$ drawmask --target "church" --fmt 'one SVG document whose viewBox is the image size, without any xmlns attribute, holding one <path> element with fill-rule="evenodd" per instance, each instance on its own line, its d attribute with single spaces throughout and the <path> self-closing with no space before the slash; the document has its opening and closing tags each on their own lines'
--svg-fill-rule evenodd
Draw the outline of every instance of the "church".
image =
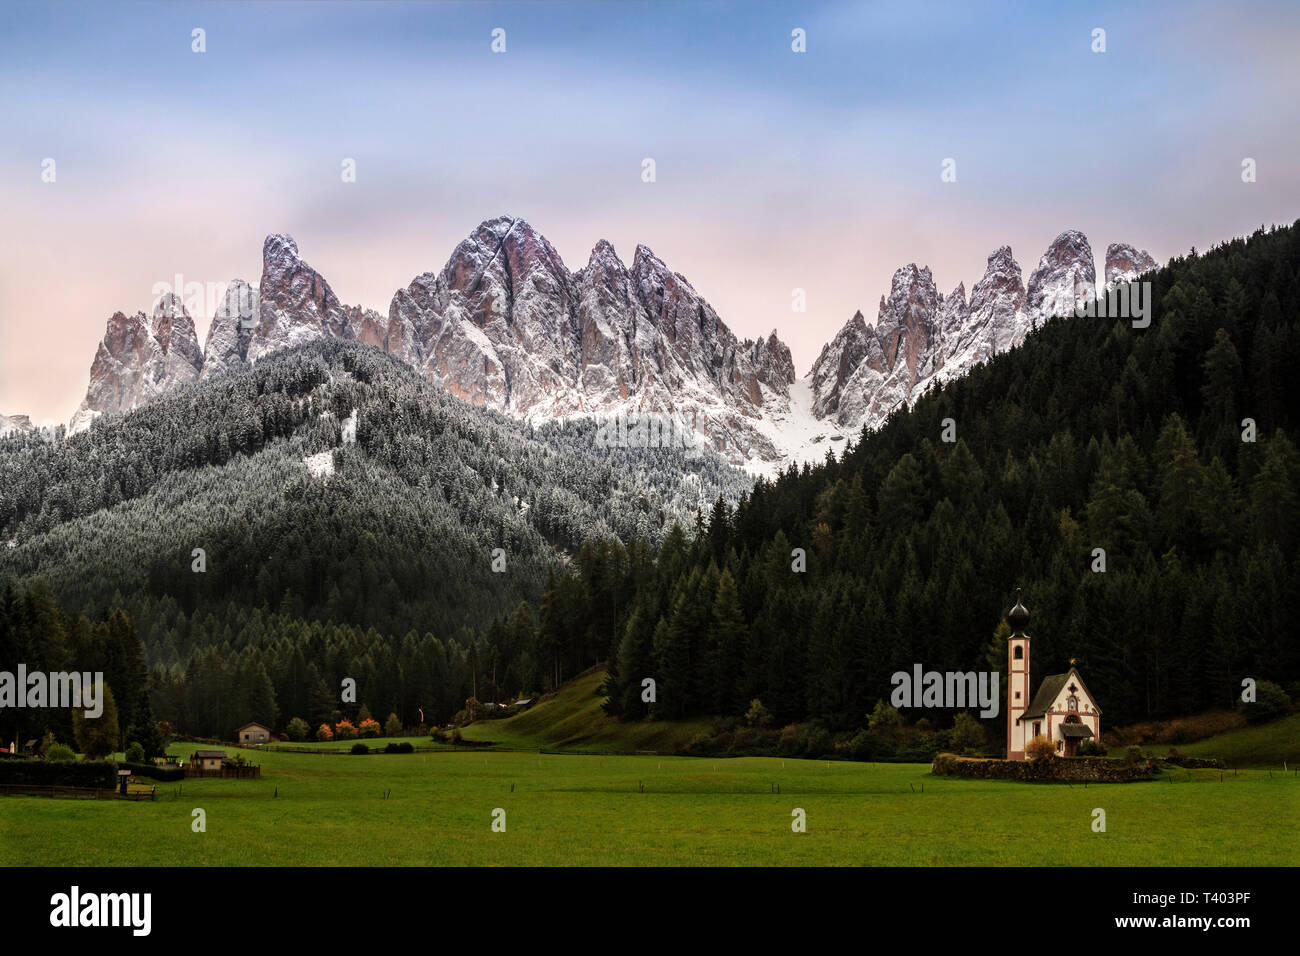
<svg viewBox="0 0 1300 956">
<path fill-rule="evenodd" d="M 1031 700 L 1028 693 L 1031 685 L 1030 666 L 1030 637 L 1024 632 L 1030 615 L 1020 602 L 1018 589 L 1016 604 L 1006 618 L 1013 632 L 1008 641 L 1007 704 L 1007 760 L 1026 760 L 1026 744 L 1041 734 L 1055 743 L 1057 756 L 1075 756 L 1081 740 L 1100 740 L 1100 710 L 1073 664 L 1066 673 L 1046 676 Z"/>
</svg>

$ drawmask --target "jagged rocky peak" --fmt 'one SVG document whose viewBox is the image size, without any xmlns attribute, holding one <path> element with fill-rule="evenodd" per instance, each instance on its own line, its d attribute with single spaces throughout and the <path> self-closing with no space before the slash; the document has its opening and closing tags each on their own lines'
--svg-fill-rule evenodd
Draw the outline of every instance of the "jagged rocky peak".
<svg viewBox="0 0 1300 956">
<path fill-rule="evenodd" d="M 1145 250 L 1137 250 L 1134 246 L 1124 243 L 1113 243 L 1108 246 L 1105 261 L 1105 282 L 1107 287 L 1120 283 L 1132 282 L 1144 274 L 1158 268 L 1158 262 Z"/>
<path fill-rule="evenodd" d="M 887 370 L 895 368 L 900 361 L 906 364 L 909 390 L 927 371 L 927 360 L 931 358 L 936 338 L 936 318 L 939 306 L 939 295 L 929 267 L 919 268 L 914 262 L 894 272 L 889 296 L 882 300 L 876 327 L 883 351 Z"/>
<path fill-rule="evenodd" d="M 878 344 L 873 331 L 867 326 L 863 313 L 858 310 L 843 326 L 832 341 L 823 347 L 809 374 L 814 398 L 813 413 L 818 418 L 826 417 L 838 411 L 845 383 L 867 355 L 871 344 Z"/>
<path fill-rule="evenodd" d="M 1020 266 L 1015 259 L 1009 246 L 1002 246 L 989 255 L 984 275 L 972 290 L 968 328 L 968 333 L 955 351 L 961 352 L 969 345 L 975 345 L 978 354 L 970 357 L 973 362 L 985 361 L 991 356 L 1023 341 L 1030 327 L 1027 317 L 1027 295 Z"/>
<path fill-rule="evenodd" d="M 201 375 L 203 379 L 226 373 L 245 363 L 253 331 L 260 323 L 260 297 L 257 289 L 244 280 L 236 279 L 227 284 L 222 300 L 218 305 L 209 328 L 204 348 L 204 360 Z"/>
<path fill-rule="evenodd" d="M 782 394 L 788 394 L 788 387 L 795 382 L 796 378 L 792 355 L 788 346 L 781 340 L 774 328 L 766 338 L 760 338 L 752 343 L 752 361 L 760 381 Z"/>
<path fill-rule="evenodd" d="M 1068 230 L 1057 237 L 1044 253 L 1029 280 L 1026 297 L 1028 314 L 1034 329 L 1053 316 L 1073 316 L 1080 305 L 1096 298 L 1096 277 L 1092 251 L 1086 236 L 1076 230 Z"/>
<path fill-rule="evenodd" d="M 154 306 L 151 323 L 151 334 L 162 352 L 164 365 L 160 376 L 171 384 L 182 384 L 198 380 L 203 364 L 203 352 L 199 345 L 193 320 L 179 297 L 169 291 L 158 298 Z"/>
<path fill-rule="evenodd" d="M 585 408 L 598 409 L 628 399 L 632 394 L 640 377 L 636 339 L 638 329 L 648 330 L 648 323 L 628 270 L 619 258 L 612 244 L 602 239 L 593 248 L 586 266 L 575 275 L 576 317 L 580 349 L 581 376 L 580 387 Z"/>
<path fill-rule="evenodd" d="M 345 337 L 346 321 L 344 308 L 324 278 L 300 258 L 296 242 L 289 235 L 273 234 L 266 237 L 263 248 L 263 269 L 259 289 L 260 299 L 258 317 L 247 351 L 246 359 L 251 362 L 275 349 L 300 344 L 326 336 Z"/>
<path fill-rule="evenodd" d="M 203 362 L 192 320 L 180 298 L 172 293 L 164 293 L 155 303 L 151 318 L 140 312 L 130 315 L 117 311 L 107 320 L 105 333 L 92 364 L 87 394 L 70 424 L 73 431 L 84 430 L 99 413 L 128 411 L 168 390 L 198 381 Z"/>
</svg>

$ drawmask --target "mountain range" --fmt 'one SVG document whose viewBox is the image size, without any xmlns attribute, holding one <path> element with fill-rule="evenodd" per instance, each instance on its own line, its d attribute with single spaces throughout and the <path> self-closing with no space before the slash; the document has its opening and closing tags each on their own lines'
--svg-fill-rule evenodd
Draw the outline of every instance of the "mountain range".
<svg viewBox="0 0 1300 956">
<path fill-rule="evenodd" d="M 816 459 L 865 427 L 877 427 L 900 405 L 909 404 L 933 382 L 945 382 L 1015 345 L 1048 317 L 1073 314 L 1077 303 L 1098 294 L 1092 249 L 1082 232 L 1065 231 L 1050 244 L 1026 282 L 1009 246 L 991 253 L 984 276 L 966 294 L 964 283 L 941 295 L 928 268 L 911 263 L 897 270 L 872 326 L 858 311 L 823 349 L 807 375 L 798 379 L 789 348 L 774 331 L 765 338 L 740 340 L 684 275 L 673 271 L 643 244 L 626 266 L 607 240 L 597 243 L 584 267 L 571 273 L 549 241 L 523 219 L 503 216 L 481 223 L 454 251 L 440 272 L 424 272 L 394 294 L 387 315 L 340 302 L 327 281 L 302 258 L 292 237 L 276 234 L 265 238 L 260 283 L 232 280 L 216 310 L 201 349 L 187 304 L 173 291 L 159 296 L 150 315 L 113 313 L 93 361 L 86 398 L 69 424 L 73 432 L 86 429 L 98 414 L 127 412 L 170 390 L 253 364 L 275 350 L 329 337 L 374 346 L 405 362 L 464 401 L 536 424 L 557 419 L 647 414 L 669 416 L 692 429 L 727 460 L 763 473 L 795 461 Z M 1132 280 L 1157 266 L 1150 255 L 1127 244 L 1111 244 L 1105 256 L 1105 285 Z"/>
</svg>

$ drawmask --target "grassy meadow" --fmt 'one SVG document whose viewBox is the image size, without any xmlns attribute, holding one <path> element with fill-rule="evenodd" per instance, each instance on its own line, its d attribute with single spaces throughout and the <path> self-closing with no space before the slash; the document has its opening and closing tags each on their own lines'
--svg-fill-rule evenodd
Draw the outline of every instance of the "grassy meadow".
<svg viewBox="0 0 1300 956">
<path fill-rule="evenodd" d="M 932 777 L 927 764 L 878 764 L 765 757 L 725 758 L 658 756 L 636 752 L 684 747 L 708 722 L 622 724 L 599 710 L 602 673 L 586 674 L 515 718 L 477 722 L 462 731 L 482 748 L 443 746 L 426 753 L 351 755 L 352 741 L 304 744 L 316 752 L 238 751 L 263 768 L 261 779 L 197 779 L 159 784 L 156 802 L 90 801 L 19 797 L 0 797 L 0 865 L 45 865 L 1300 865 L 1300 846 L 1292 837 L 1300 823 L 1300 775 L 1280 769 L 1300 736 L 1300 715 L 1178 748 L 1184 754 L 1224 758 L 1239 771 L 1168 770 L 1151 783 L 1075 786 Z M 207 831 L 192 833 L 192 809 L 205 809 Z M 806 810 L 807 832 L 793 833 L 791 812 Z M 1094 808 L 1106 811 L 1106 833 L 1092 832 Z M 201 745 L 177 741 L 168 752 L 186 757 Z M 492 812 L 506 810 L 506 832 L 492 832 Z M 400 738 L 422 747 L 437 746 L 427 738 Z M 365 741 L 378 749 L 390 740 Z"/>
<path fill-rule="evenodd" d="M 157 802 L 91 801 L 14 797 L 0 799 L 0 863 L 11 865 L 599 865 L 1297 865 L 1300 852 L 1291 835 L 1300 821 L 1300 778 L 1254 769 L 1220 779 L 1218 771 L 1179 772 L 1152 783 L 1084 787 L 935 778 L 925 766 L 749 758 L 555 755 L 450 751 L 399 755 L 259 753 L 260 780 L 198 779 L 160 786 Z M 791 832 L 791 810 L 807 812 L 807 833 Z M 206 833 L 191 832 L 191 810 L 206 810 Z M 493 808 L 506 810 L 506 833 L 491 832 Z M 1092 832 L 1092 810 L 1106 810 L 1107 833 Z"/>
</svg>

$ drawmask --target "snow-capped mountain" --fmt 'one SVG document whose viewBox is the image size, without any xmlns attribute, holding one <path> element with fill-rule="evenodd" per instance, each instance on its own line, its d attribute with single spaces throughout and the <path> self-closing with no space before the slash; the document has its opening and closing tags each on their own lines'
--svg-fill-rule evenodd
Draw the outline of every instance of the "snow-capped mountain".
<svg viewBox="0 0 1300 956">
<path fill-rule="evenodd" d="M 1037 267 L 1030 276 L 1026 292 L 1026 309 L 1034 328 L 1051 317 L 1075 315 L 1078 306 L 1096 297 L 1096 277 L 1092 251 L 1086 236 L 1075 230 L 1068 230 L 1057 237 L 1043 254 Z"/>
<path fill-rule="evenodd" d="M 130 317 L 118 311 L 109 318 L 106 331 L 91 368 L 90 383 L 85 400 L 71 420 L 70 429 L 75 432 L 87 427 L 97 415 L 107 412 L 126 412 L 172 388 L 197 382 L 204 362 L 192 319 L 179 297 L 172 293 L 165 293 L 155 302 L 151 318 L 139 311 Z"/>
<path fill-rule="evenodd" d="M 95 358 L 87 397 L 71 423 L 74 431 L 88 426 L 97 413 L 127 411 L 169 389 L 232 371 L 275 350 L 329 337 L 380 347 L 465 401 L 537 423 L 576 416 L 671 415 L 731 462 L 769 473 L 788 462 L 814 459 L 913 400 L 932 382 L 949 381 L 1017 343 L 1049 316 L 1072 313 L 1076 303 L 1097 294 L 1091 248 L 1082 233 L 1066 231 L 1050 245 L 1026 284 L 1009 246 L 995 250 L 967 300 L 964 282 L 944 297 L 928 268 L 910 264 L 896 271 L 872 327 L 858 311 L 821 353 L 806 377 L 797 381 L 791 353 L 775 332 L 756 340 L 739 340 L 685 276 L 673 271 L 647 247 L 639 244 L 628 266 L 606 240 L 596 244 L 583 268 L 571 273 L 549 241 L 524 220 L 503 216 L 483 222 L 458 245 L 440 271 L 422 273 L 394 295 L 387 314 L 341 303 L 324 277 L 304 262 L 292 237 L 275 234 L 264 240 L 262 277 L 256 288 L 240 278 L 229 283 L 212 319 L 204 349 L 199 350 L 191 318 L 176 295 L 160 296 L 151 318 L 114 313 Z M 1114 244 L 1107 253 L 1107 281 L 1126 281 L 1155 265 L 1147 253 Z"/>
<path fill-rule="evenodd" d="M 989 358 L 1023 342 L 1027 334 L 1052 316 L 1070 316 L 1098 294 L 1092 251 L 1086 236 L 1070 229 L 1051 243 L 1026 283 L 1008 245 L 989 255 L 984 276 L 973 288 L 967 302 L 963 283 L 946 297 L 938 293 L 929 269 L 910 264 L 894 272 L 890 295 L 881 300 L 875 327 L 869 327 L 858 311 L 823 350 L 805 379 L 812 396 L 812 415 L 841 427 L 833 440 L 856 434 L 863 427 L 878 427 L 897 406 L 914 401 L 932 382 L 946 382 L 958 378 Z M 1108 248 L 1106 268 L 1107 282 L 1130 282 L 1157 265 L 1148 254 L 1119 243 Z"/>
<path fill-rule="evenodd" d="M 581 414 L 656 413 L 682 418 L 730 460 L 773 459 L 778 453 L 757 423 L 768 409 L 786 403 L 794 372 L 789 350 L 774 333 L 765 340 L 739 340 L 683 275 L 671 271 L 646 245 L 638 246 L 628 268 L 606 240 L 596 244 L 584 269 L 570 273 L 553 246 L 524 220 L 502 217 L 482 223 L 455 251 L 440 273 L 424 273 L 394 296 L 390 309 L 385 348 L 465 400 L 536 421 Z"/>
<path fill-rule="evenodd" d="M 1118 284 L 1135 281 L 1139 276 L 1156 268 L 1158 264 L 1146 250 L 1138 250 L 1131 245 L 1120 243 L 1111 243 L 1107 249 L 1105 263 L 1105 288 L 1109 289 Z"/>
</svg>

